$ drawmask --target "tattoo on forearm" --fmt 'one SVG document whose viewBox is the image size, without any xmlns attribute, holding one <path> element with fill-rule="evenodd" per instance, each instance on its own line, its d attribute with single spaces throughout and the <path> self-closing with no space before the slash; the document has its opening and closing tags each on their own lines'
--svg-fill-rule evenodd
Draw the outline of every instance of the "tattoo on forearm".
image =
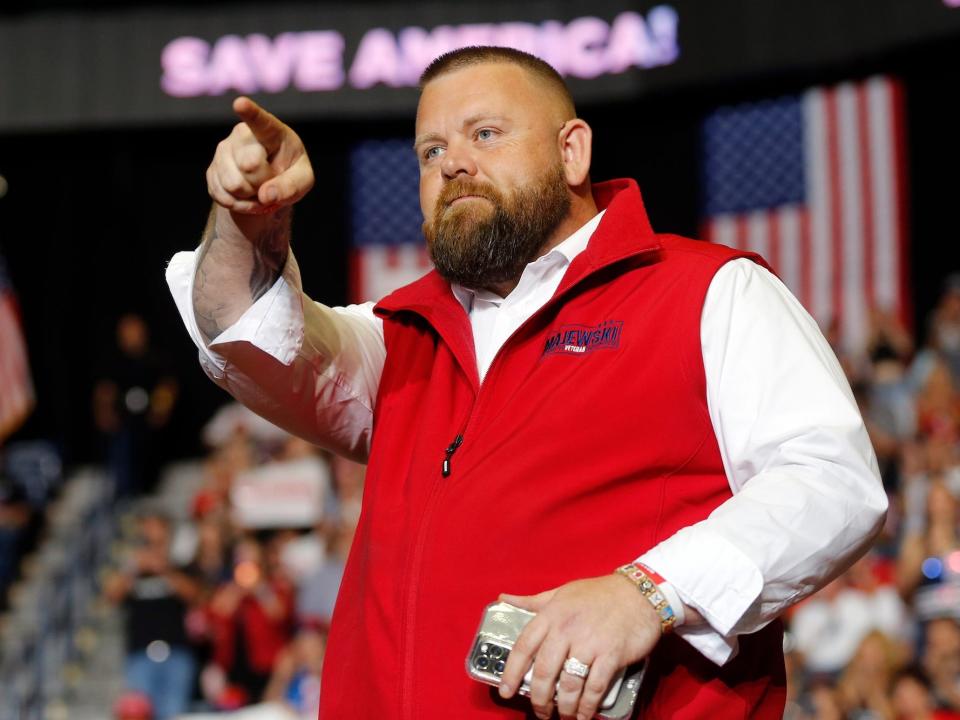
<svg viewBox="0 0 960 720">
<path fill-rule="evenodd" d="M 216 209 L 211 215 L 205 230 L 197 262 L 193 291 L 194 311 L 198 327 L 208 344 L 234 322 L 240 313 L 261 297 L 274 284 L 286 261 L 289 247 L 291 209 L 283 208 L 272 215 L 255 237 L 249 237 L 247 242 L 239 245 L 219 236 L 216 226 Z M 244 272 L 248 273 L 249 296 L 240 289 Z"/>
<path fill-rule="evenodd" d="M 208 284 L 208 271 L 204 264 L 208 254 L 216 240 L 215 209 L 210 214 L 203 236 L 197 259 L 197 268 L 194 280 L 193 295 L 194 312 L 198 327 L 206 342 L 210 342 L 219 335 L 222 330 L 217 321 L 217 315 L 223 310 L 223 304 L 214 302 L 210 296 Z"/>
<path fill-rule="evenodd" d="M 251 297 L 254 302 L 260 298 L 276 281 L 286 260 L 289 245 L 290 223 L 290 208 L 281 208 L 271 218 L 271 222 L 253 243 L 253 265 L 249 282 Z"/>
<path fill-rule="evenodd" d="M 198 264 L 198 268 L 194 283 L 193 297 L 195 314 L 198 328 L 208 343 L 217 337 L 224 329 L 218 322 L 217 318 L 225 307 L 225 303 L 211 303 L 206 296 L 207 292 L 208 273 L 205 268 Z M 201 262 L 205 248 L 201 253 Z"/>
</svg>

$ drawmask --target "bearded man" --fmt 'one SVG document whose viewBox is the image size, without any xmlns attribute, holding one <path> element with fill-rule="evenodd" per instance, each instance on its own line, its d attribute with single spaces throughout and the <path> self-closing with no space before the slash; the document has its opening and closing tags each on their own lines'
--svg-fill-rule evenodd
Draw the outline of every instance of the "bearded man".
<svg viewBox="0 0 960 720">
<path fill-rule="evenodd" d="M 634 181 L 590 183 L 591 129 L 576 113 L 564 82 L 551 67 L 530 55 L 502 48 L 467 48 L 438 58 L 423 74 L 415 137 L 425 234 L 436 270 L 375 304 L 330 309 L 305 297 L 289 246 L 290 209 L 313 185 L 311 165 L 295 131 L 245 97 L 233 103 L 241 121 L 219 146 L 206 176 L 215 207 L 200 249 L 173 258 L 167 279 L 209 376 L 252 408 L 291 431 L 368 465 L 363 510 L 332 623 L 321 700 L 322 718 L 508 718 L 528 715 L 591 718 L 615 671 L 649 657 L 637 711 L 645 718 L 782 717 L 785 685 L 778 614 L 838 574 L 866 549 L 885 516 L 886 502 L 864 426 L 839 366 L 813 321 L 756 255 L 652 232 Z M 498 597 L 536 613 L 509 656 L 498 692 L 468 678 L 463 665 L 485 605 Z M 516 695 L 532 663 L 530 701 Z"/>
</svg>

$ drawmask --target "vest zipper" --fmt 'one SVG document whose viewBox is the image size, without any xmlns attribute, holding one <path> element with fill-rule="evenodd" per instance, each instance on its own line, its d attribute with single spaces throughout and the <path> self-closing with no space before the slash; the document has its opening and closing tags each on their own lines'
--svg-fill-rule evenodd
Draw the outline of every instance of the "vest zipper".
<svg viewBox="0 0 960 720">
<path fill-rule="evenodd" d="M 449 477 L 452 468 L 451 463 L 452 457 L 453 455 L 463 442 L 463 435 L 459 433 L 445 451 L 445 457 L 442 464 L 442 477 Z"/>
<path fill-rule="evenodd" d="M 445 450 L 441 468 L 441 476 L 447 479 L 452 473 L 452 457 L 463 443 L 466 432 L 473 424 L 476 418 L 477 410 L 480 403 L 480 396 L 486 383 L 486 379 L 490 377 L 497 366 L 504 349 L 522 330 L 549 307 L 579 284 L 579 280 L 550 298 L 539 308 L 535 311 L 507 337 L 493 357 L 483 380 L 480 381 L 475 398 L 463 427 L 450 444 Z"/>
</svg>

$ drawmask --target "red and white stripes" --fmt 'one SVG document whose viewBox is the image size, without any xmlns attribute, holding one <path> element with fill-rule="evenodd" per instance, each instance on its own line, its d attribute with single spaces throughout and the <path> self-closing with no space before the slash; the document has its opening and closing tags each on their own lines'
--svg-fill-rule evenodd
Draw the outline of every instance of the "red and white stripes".
<svg viewBox="0 0 960 720">
<path fill-rule="evenodd" d="M 910 315 L 906 254 L 902 90 L 894 80 L 878 76 L 862 82 L 808 90 L 803 98 L 806 203 L 742 214 L 713 217 L 706 226 L 707 240 L 755 251 L 763 255 L 823 328 L 836 324 L 841 345 L 850 351 L 864 347 L 872 309 L 892 311 L 909 325 Z"/>
</svg>

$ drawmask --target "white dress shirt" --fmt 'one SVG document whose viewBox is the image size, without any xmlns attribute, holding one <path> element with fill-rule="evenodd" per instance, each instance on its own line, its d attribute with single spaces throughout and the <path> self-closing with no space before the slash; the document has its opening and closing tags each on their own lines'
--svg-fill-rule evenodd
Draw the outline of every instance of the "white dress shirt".
<svg viewBox="0 0 960 720">
<path fill-rule="evenodd" d="M 872 447 L 844 374 L 813 319 L 775 276 L 750 260 L 737 259 L 721 267 L 709 286 L 700 324 L 709 413 L 733 496 L 706 519 L 675 534 L 637 558 L 665 578 L 666 594 L 674 608 L 681 601 L 701 612 L 708 624 L 678 626 L 677 633 L 712 661 L 722 665 L 737 652 L 737 634 L 754 632 L 848 567 L 880 529 L 887 505 Z M 276 424 L 356 459 L 364 459 L 369 447 L 374 400 L 385 356 L 382 321 L 372 313 L 374 302 L 332 309 L 310 300 L 300 290 L 299 272 L 292 254 L 280 279 L 239 320 L 207 346 L 197 327 L 191 302 L 196 252 L 178 252 L 169 263 L 166 278 L 185 324 L 199 350 L 201 364 L 213 380 Z M 457 286 L 451 289 L 471 318 L 481 380 L 506 339 L 553 295 L 572 259 L 586 247 L 602 213 L 525 269 L 516 287 L 506 298 Z M 633 554 L 624 548 L 624 562 Z"/>
</svg>

